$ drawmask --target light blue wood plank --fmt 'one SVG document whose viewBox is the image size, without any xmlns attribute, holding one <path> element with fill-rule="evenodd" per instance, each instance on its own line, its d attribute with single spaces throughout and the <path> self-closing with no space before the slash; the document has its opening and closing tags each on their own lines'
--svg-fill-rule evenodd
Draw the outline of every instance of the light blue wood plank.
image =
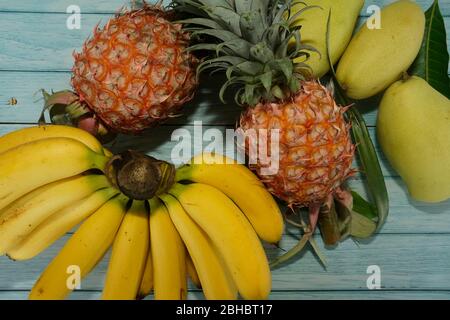
<svg viewBox="0 0 450 320">
<path fill-rule="evenodd" d="M 72 56 L 72 52 L 80 49 L 85 39 L 89 37 L 95 25 L 100 21 L 105 24 L 111 15 L 107 14 L 94 14 L 84 15 L 82 19 L 82 28 L 79 30 L 68 30 L 66 27 L 66 15 L 62 14 L 34 13 L 0 13 L 0 30 L 7 30 L 7 32 L 0 33 L 0 70 L 18 70 L 33 71 L 37 70 L 52 71 L 67 71 L 71 69 L 73 63 Z M 446 17 L 445 22 L 447 30 L 450 30 L 450 17 Z M 450 43 L 450 31 L 447 35 L 447 43 Z"/>
<path fill-rule="evenodd" d="M 222 150 L 216 150 L 222 153 L 231 154 L 236 150 L 234 140 L 227 141 L 226 136 L 226 130 L 232 131 L 234 127 L 228 127 L 216 125 L 212 128 L 205 120 L 203 128 L 198 127 L 197 131 L 195 131 L 196 126 L 179 124 L 169 125 L 164 125 L 150 129 L 141 135 L 137 136 L 132 136 L 120 135 L 110 147 L 113 151 L 117 153 L 125 150 L 132 149 L 147 153 L 166 161 L 169 161 L 177 165 L 184 163 L 190 158 L 190 154 L 179 154 L 175 148 L 177 146 L 181 146 L 185 147 L 187 151 L 194 155 L 193 144 L 193 140 L 197 133 L 200 138 L 205 134 L 207 130 L 212 129 L 220 133 L 223 140 L 223 146 Z M 380 150 L 377 143 L 375 146 L 378 152 L 381 162 L 382 169 L 385 176 L 398 176 L 389 164 Z M 17 126 L 6 124 L 0 125 L 0 134 L 4 134 L 17 129 Z M 372 127 L 368 129 L 372 138 L 376 142 L 375 128 Z M 202 140 L 204 149 L 211 143 L 210 138 Z M 183 139 L 178 140 L 177 135 L 180 134 L 186 135 Z M 357 162 L 353 166 L 358 167 Z"/>
<path fill-rule="evenodd" d="M 383 232 L 417 233 L 418 232 L 450 232 L 450 201 L 445 202 L 438 204 L 428 204 L 416 202 L 410 199 L 406 190 L 404 184 L 389 165 L 382 154 L 380 154 L 383 170 L 387 176 L 394 176 L 391 178 L 386 178 L 386 181 L 391 201 L 391 214 L 388 221 L 382 231 Z M 139 150 L 160 159 L 180 164 L 183 160 L 178 156 L 171 156 L 172 150 L 178 141 L 171 141 L 171 135 L 174 129 L 183 129 L 192 134 L 194 130 L 192 126 L 185 125 L 183 126 L 165 126 L 149 131 L 146 135 L 137 137 L 132 136 L 121 136 L 118 140 L 117 144 L 111 148 L 116 152 L 131 149 Z M 365 184 L 359 180 L 359 176 L 350 180 L 351 187 L 365 196 Z M 0 135 L 18 129 L 22 125 L 0 125 Z M 224 127 L 214 127 L 223 131 Z M 370 130 L 373 137 L 373 127 Z M 230 148 L 223 150 L 232 150 Z"/>
<path fill-rule="evenodd" d="M 356 247 L 351 241 L 347 241 L 336 249 L 325 252 L 331 265 L 327 273 L 323 272 L 310 251 L 302 259 L 274 272 L 274 286 L 277 291 L 270 297 L 274 299 L 301 299 L 366 298 L 370 299 L 391 298 L 404 298 L 417 299 L 421 298 L 448 299 L 450 290 L 448 247 L 450 222 L 449 202 L 436 205 L 427 205 L 410 202 L 399 178 L 387 178 L 387 184 L 391 199 L 391 215 L 381 234 L 370 243 Z M 41 70 L 69 70 L 72 62 L 70 56 L 71 51 L 79 47 L 99 18 L 103 17 L 105 22 L 109 15 L 86 15 L 83 25 L 87 30 L 82 30 L 75 36 L 64 31 L 66 14 L 52 15 L 16 14 L 0 14 L 0 30 L 9 30 L 9 33 L 0 33 L 0 69 L 32 71 Z M 8 73 L 0 72 L 0 110 L 0 121 L 24 123 L 34 121 L 41 104 L 34 104 L 30 91 L 44 87 L 65 88 L 70 74 L 41 74 L 37 76 L 18 73 L 17 77 L 10 77 Z M 61 241 L 44 255 L 28 263 L 13 263 L 0 257 L 0 289 L 29 289 L 43 267 L 61 246 Z M 237 109 L 214 115 L 213 108 L 218 106 L 216 98 L 208 97 L 211 92 L 202 92 L 196 111 L 192 110 L 172 124 L 189 123 L 200 118 L 210 125 L 232 124 L 238 113 Z M 173 144 L 160 144 L 170 136 L 172 128 L 167 126 L 158 131 L 158 136 L 137 138 L 133 143 L 127 138 L 121 138 L 115 149 L 133 146 L 163 158 L 167 158 Z M 0 11 L 18 11 L 63 12 L 69 2 L 52 0 L 41 2 L 23 0 L 14 2 L 0 0 Z M 383 286 L 396 291 L 365 291 L 365 266 L 375 260 L 383 269 Z M 95 1 L 79 0 L 83 11 L 95 13 L 113 12 L 122 2 L 99 0 Z M 86 281 L 87 288 L 100 289 L 106 269 L 106 260 Z M 20 99 L 17 109 L 5 108 L 1 102 L 14 95 Z M 0 292 L 0 298 L 26 298 L 26 292 L 8 291 Z M 98 298 L 98 292 L 77 292 L 73 298 Z M 446 16 L 450 14 L 450 1 L 440 2 Z M 376 112 L 372 111 L 366 115 L 367 122 L 374 125 Z M 12 125 L 6 126 L 0 125 L 0 133 L 20 127 Z M 395 174 L 383 160 L 383 170 L 388 176 Z M 364 189 L 361 181 L 355 180 L 350 183 L 358 190 Z M 286 238 L 282 246 L 288 248 L 294 244 L 294 239 Z M 426 8 L 431 1 L 419 1 Z M 190 298 L 200 298 L 201 294 L 193 293 Z M 450 20 L 447 16 L 446 27 L 450 28 Z M 375 2 L 384 5 L 388 0 Z M 14 283 L 3 285 L 15 278 Z M 275 250 L 268 250 L 271 257 Z M 374 2 L 366 0 L 366 6 Z"/>
<path fill-rule="evenodd" d="M 409 291 L 403 290 L 397 291 L 381 290 L 363 291 L 359 290 L 355 291 L 302 291 L 297 290 L 291 291 L 272 292 L 269 299 L 272 300 L 339 300 L 343 299 L 354 300 L 383 300 L 387 299 L 392 300 L 447 300 L 450 298 L 450 291 L 434 291 L 426 290 Z M 80 290 L 75 292 L 70 295 L 69 300 L 97 300 L 101 299 L 101 291 L 84 291 Z M 26 300 L 28 297 L 28 291 L 0 291 L 0 300 Z M 203 295 L 198 292 L 189 291 L 188 296 L 188 300 L 196 300 L 203 299 Z M 153 300 L 152 294 L 144 300 Z M 269 300 L 266 304 L 270 304 Z"/>
<path fill-rule="evenodd" d="M 450 290 L 450 238 L 450 234 L 422 235 L 413 235 L 383 234 L 376 237 L 369 243 L 357 244 L 350 240 L 344 242 L 334 249 L 327 250 L 322 249 L 328 261 L 328 269 L 325 271 L 310 250 L 305 251 L 301 257 L 282 267 L 273 271 L 273 290 L 365 290 L 368 276 L 367 271 L 368 266 L 377 265 L 381 268 L 381 287 L 390 290 Z M 14 262 L 4 257 L 0 257 L 0 290 L 29 290 L 45 267 L 57 253 L 66 239 L 64 238 L 33 260 L 22 262 Z M 107 268 L 108 256 L 106 256 L 97 267 L 81 284 L 83 290 L 101 290 Z M 281 243 L 281 247 L 287 249 L 293 246 L 298 240 L 290 236 L 286 236 Z M 271 247 L 266 250 L 270 259 L 281 253 L 279 249 Z M 317 237 L 320 247 L 323 247 L 321 240 Z"/>
<path fill-rule="evenodd" d="M 70 80 L 71 74 L 67 72 L 16 72 L 4 71 L 0 73 L 0 123 L 35 123 L 39 117 L 43 104 L 39 90 L 43 89 L 56 91 L 66 89 L 70 89 Z M 185 105 L 181 116 L 173 119 L 168 123 L 173 124 L 193 124 L 194 121 L 202 120 L 204 124 L 213 125 L 226 125 L 233 126 L 236 122 L 242 109 L 232 103 L 233 99 L 230 95 L 227 98 L 228 104 L 224 105 L 218 98 L 218 91 L 224 78 L 218 75 L 212 78 L 205 76 L 201 81 L 201 85 L 193 101 Z M 358 107 L 363 113 L 368 126 L 375 126 L 380 96 L 361 102 Z M 19 103 L 15 106 L 7 106 L 5 101 L 14 96 Z"/>
<path fill-rule="evenodd" d="M 445 202 L 438 204 L 428 204 L 416 202 L 410 199 L 403 182 L 390 167 L 382 155 L 381 156 L 383 169 L 386 175 L 391 175 L 393 178 L 386 178 L 386 182 L 391 202 L 391 213 L 388 221 L 382 231 L 386 233 L 417 233 L 421 232 L 434 233 L 450 232 L 450 201 Z M 183 126 L 164 126 L 149 131 L 146 135 L 137 137 L 121 136 L 116 145 L 111 148 L 116 152 L 131 149 L 139 150 L 160 159 L 181 164 L 183 159 L 175 155 L 172 159 L 171 152 L 178 141 L 171 141 L 171 135 L 174 129 L 184 129 L 191 134 L 194 130 L 192 126 L 185 125 Z M 359 180 L 359 176 L 349 181 L 351 187 L 366 197 L 364 181 Z M 18 129 L 22 125 L 0 125 L 0 135 Z M 214 127 L 223 131 L 224 127 Z M 373 137 L 373 128 L 370 129 Z"/>
<path fill-rule="evenodd" d="M 387 177 L 386 182 L 390 198 L 390 214 L 386 223 L 380 233 L 450 233 L 450 201 L 443 202 L 438 204 L 431 204 L 416 202 L 410 199 L 403 182 L 399 177 Z M 170 154 L 175 142 L 166 142 L 161 145 L 156 144 L 159 139 L 170 141 L 170 133 L 167 132 L 161 136 L 153 134 L 143 137 L 123 137 L 124 141 L 114 148 L 116 151 L 129 149 L 137 149 L 157 158 L 168 161 L 174 161 L 181 162 L 180 158 L 171 159 Z M 365 187 L 365 183 L 357 178 L 349 180 L 351 187 L 362 195 L 366 197 Z M 22 127 L 21 125 L 0 125 L 0 135 Z M 158 132 L 160 132 L 164 129 L 175 129 L 168 127 L 161 127 Z M 192 129 L 188 125 L 182 128 Z"/>
<path fill-rule="evenodd" d="M 50 92 L 52 90 L 56 91 L 66 89 L 70 89 L 70 80 L 71 74 L 68 72 L 0 72 L 0 123 L 36 123 L 42 109 L 43 103 L 42 96 L 39 89 L 45 89 Z M 195 100 L 184 106 L 183 116 L 173 118 L 169 123 L 174 124 L 193 123 L 194 121 L 201 120 L 206 124 L 211 125 L 233 125 L 243 109 L 233 104 L 224 105 L 218 98 L 218 92 L 221 82 L 226 80 L 219 76 L 212 79 L 206 76 L 202 80 L 202 85 L 197 92 Z M 10 106 L 5 103 L 10 97 L 15 97 L 18 102 L 16 106 Z M 231 96 L 226 101 L 233 101 Z"/>
<path fill-rule="evenodd" d="M 390 214 L 386 223 L 380 232 L 383 233 L 398 233 L 402 234 L 425 233 L 450 233 L 450 200 L 437 204 L 429 204 L 412 201 L 409 197 L 403 182 L 399 177 L 386 177 L 386 183 L 390 198 Z M 136 143 L 125 143 L 114 148 L 124 150 L 128 148 L 136 148 L 145 151 L 150 155 L 164 160 L 171 161 L 170 150 L 174 144 L 166 143 L 160 146 L 155 145 L 155 135 L 149 135 L 146 139 L 150 140 L 146 142 L 143 137 L 139 138 L 140 142 Z M 349 181 L 351 187 L 356 191 L 367 197 L 365 190 L 365 182 L 356 178 Z M 0 135 L 13 130 L 20 128 L 22 125 L 0 125 Z M 163 139 L 171 139 L 169 138 L 163 137 Z M 153 148 L 150 151 L 149 146 Z"/>
<path fill-rule="evenodd" d="M 0 0 L 0 11 L 50 12 L 55 13 L 65 13 L 68 6 L 76 3 L 84 13 L 113 13 L 122 6 L 130 3 L 130 1 L 118 0 L 79 0 L 75 1 L 67 0 L 48 0 L 44 1 L 26 0 L 16 1 Z M 384 6 L 392 2 L 392 0 L 365 0 L 365 6 L 361 13 L 363 15 L 367 15 L 367 8 L 371 5 L 375 4 L 380 6 Z M 445 0 L 440 0 L 441 11 L 445 14 L 450 14 L 450 3 Z M 417 0 L 416 2 L 421 5 L 423 9 L 427 9 L 431 4 L 433 0 Z M 170 2 L 165 0 L 164 5 Z M 156 1 L 147 1 L 150 3 L 154 3 Z"/>
</svg>

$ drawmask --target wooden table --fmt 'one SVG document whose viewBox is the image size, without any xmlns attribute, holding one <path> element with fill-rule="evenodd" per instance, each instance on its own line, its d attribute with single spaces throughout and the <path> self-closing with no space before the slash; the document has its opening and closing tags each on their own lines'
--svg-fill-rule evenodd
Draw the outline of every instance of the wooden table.
<svg viewBox="0 0 450 320">
<path fill-rule="evenodd" d="M 391 202 L 391 212 L 387 222 L 378 235 L 369 241 L 358 244 L 349 239 L 335 248 L 322 249 L 328 260 L 328 269 L 324 270 L 310 250 L 305 251 L 298 259 L 273 272 L 273 299 L 397 299 L 441 299 L 450 298 L 450 202 L 433 205 L 417 203 L 410 200 L 399 177 L 379 152 Z M 58 90 L 68 88 L 72 63 L 72 52 L 79 49 L 99 20 L 105 23 L 114 11 L 124 4 L 124 0 L 22 0 L 16 1 L 0 0 L 0 135 L 37 122 L 43 101 L 36 101 L 40 96 L 38 90 L 42 88 Z M 170 160 L 170 152 L 175 143 L 171 141 L 171 133 L 178 128 L 184 128 L 192 132 L 194 121 L 202 120 L 204 125 L 222 130 L 233 126 L 239 113 L 238 107 L 221 105 L 217 98 L 217 85 L 209 84 L 215 80 L 207 78 L 195 101 L 184 108 L 185 115 L 175 119 L 141 137 L 121 137 L 113 149 L 134 148 L 165 160 Z M 67 235 L 38 257 L 28 262 L 14 262 L 0 256 L 0 299 L 24 299 L 35 281 L 48 263 L 66 241 Z M 99 297 L 108 261 L 107 256 L 82 284 L 82 290 L 77 291 L 70 297 L 76 299 L 91 299 Z M 66 8 L 72 4 L 80 6 L 82 13 L 82 30 L 67 30 L 66 25 Z M 366 283 L 368 278 L 367 269 L 373 265 L 379 266 L 381 271 L 381 290 L 369 290 Z M 371 103 L 364 110 L 371 134 L 375 138 L 376 103 Z M 448 32 L 450 29 L 450 0 L 439 0 Z M 292 229 L 293 234 L 285 236 L 281 248 L 289 248 L 296 243 L 296 230 Z M 350 184 L 357 190 L 364 192 L 363 180 L 355 179 Z M 387 0 L 366 0 L 366 7 L 372 4 L 384 5 L 391 2 Z M 5 104 L 11 96 L 18 99 L 17 105 L 12 106 Z M 426 9 L 431 5 L 431 0 L 416 1 Z M 279 253 L 279 249 L 267 248 L 271 258 Z M 192 290 L 189 298 L 202 298 L 201 294 Z M 317 236 L 318 245 L 323 248 L 322 240 Z M 446 39 L 449 43 L 450 31 Z"/>
</svg>

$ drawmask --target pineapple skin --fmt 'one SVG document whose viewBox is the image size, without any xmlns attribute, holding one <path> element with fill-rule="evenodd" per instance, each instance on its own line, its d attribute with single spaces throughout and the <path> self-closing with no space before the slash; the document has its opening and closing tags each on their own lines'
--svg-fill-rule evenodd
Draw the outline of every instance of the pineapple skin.
<svg viewBox="0 0 450 320">
<path fill-rule="evenodd" d="M 261 103 L 253 107 L 249 107 L 242 115 L 240 121 L 240 127 L 243 131 L 263 129 L 280 129 L 279 164 L 279 171 L 272 175 L 263 175 L 262 170 L 264 166 L 258 157 L 258 163 L 252 166 L 270 192 L 290 205 L 309 207 L 323 204 L 328 196 L 334 193 L 354 172 L 351 168 L 354 156 L 355 148 L 351 140 L 349 124 L 345 120 L 344 115 L 346 108 L 338 107 L 330 92 L 316 81 L 303 82 L 302 88 L 296 95 L 284 102 L 272 103 Z M 249 150 L 248 142 L 245 146 L 247 154 Z"/>
<path fill-rule="evenodd" d="M 116 132 L 136 134 L 178 113 L 180 107 L 193 98 L 197 86 L 196 71 L 197 59 L 185 49 L 189 46 L 189 34 L 183 31 L 181 25 L 172 23 L 164 17 L 164 12 L 156 7 L 147 7 L 142 10 L 127 12 L 113 18 L 101 29 L 96 28 L 92 37 L 84 43 L 82 51 L 74 54 L 75 62 L 73 68 L 72 85 L 82 101 L 86 102 L 91 111 Z"/>
</svg>

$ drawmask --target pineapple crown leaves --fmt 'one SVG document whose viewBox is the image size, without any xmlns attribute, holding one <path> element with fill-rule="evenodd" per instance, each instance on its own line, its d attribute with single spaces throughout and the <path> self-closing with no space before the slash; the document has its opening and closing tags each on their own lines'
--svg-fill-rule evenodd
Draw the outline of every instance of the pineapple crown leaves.
<svg viewBox="0 0 450 320">
<path fill-rule="evenodd" d="M 224 102 L 224 95 L 229 86 L 238 86 L 235 96 L 235 101 L 241 105 L 255 105 L 261 101 L 271 101 L 287 98 L 300 89 L 301 82 L 310 71 L 309 67 L 305 62 L 309 57 L 311 51 L 318 52 L 312 47 L 301 43 L 301 26 L 295 26 L 295 22 L 304 11 L 314 8 L 321 8 L 289 0 L 173 0 L 173 8 L 178 12 L 188 14 L 188 18 L 177 22 L 184 25 L 186 30 L 190 31 L 193 38 L 208 40 L 192 45 L 188 50 L 192 51 L 203 50 L 212 53 L 198 67 L 198 75 L 207 70 L 224 71 L 227 78 L 220 91 L 220 98 Z M 306 5 L 295 13 L 291 14 L 292 5 L 301 4 Z M 295 62 L 302 56 L 301 62 Z M 294 38 L 296 45 L 291 45 Z"/>
</svg>

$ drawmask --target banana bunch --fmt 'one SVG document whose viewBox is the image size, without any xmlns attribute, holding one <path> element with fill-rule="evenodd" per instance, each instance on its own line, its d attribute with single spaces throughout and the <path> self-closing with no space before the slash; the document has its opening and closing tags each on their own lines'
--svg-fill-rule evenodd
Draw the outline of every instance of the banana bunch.
<svg viewBox="0 0 450 320">
<path fill-rule="evenodd" d="M 201 153 L 188 164 L 172 171 L 169 164 L 142 155 L 138 157 L 114 156 L 87 132 L 71 127 L 50 125 L 22 129 L 0 137 L 0 255 L 6 255 L 15 260 L 32 259 L 76 226 L 80 225 L 41 275 L 30 292 L 30 299 L 63 299 L 81 284 L 70 273 L 77 269 L 79 280 L 88 275 L 111 247 L 111 254 L 102 295 L 102 299 L 141 299 L 153 292 L 155 299 L 187 299 L 188 277 L 194 285 L 202 289 L 207 299 L 266 299 L 271 291 L 271 275 L 267 258 L 260 240 L 272 243 L 280 242 L 283 231 L 283 220 L 277 204 L 258 178 L 244 166 L 222 156 Z"/>
</svg>

